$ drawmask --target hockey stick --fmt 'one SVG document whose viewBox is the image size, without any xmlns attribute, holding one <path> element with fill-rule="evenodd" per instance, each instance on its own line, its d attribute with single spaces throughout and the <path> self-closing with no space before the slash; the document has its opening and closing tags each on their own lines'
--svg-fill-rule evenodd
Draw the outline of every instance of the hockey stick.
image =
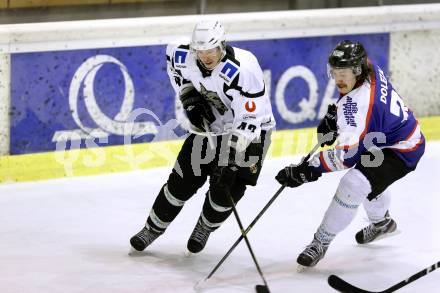
<svg viewBox="0 0 440 293">
<path fill-rule="evenodd" d="M 229 256 L 232 252 L 238 245 L 244 237 L 252 228 L 255 224 L 261 217 L 269 207 L 276 199 L 283 190 L 285 187 L 285 185 L 282 185 L 275 194 L 260 212 L 246 229 L 235 242 L 228 251 L 219 262 L 213 269 L 205 279 L 204 281 L 207 281 L 217 270 Z"/>
<path fill-rule="evenodd" d="M 263 281 L 264 285 L 256 285 L 256 292 L 259 293 L 270 293 L 270 291 L 266 280 L 260 267 L 253 251 L 250 243 L 243 226 L 239 216 L 233 199 L 231 195 L 229 194 L 227 195 L 231 204 L 233 212 L 239 226 L 241 233 L 241 234 L 245 240 L 247 246 L 255 265 L 259 274 Z"/>
<path fill-rule="evenodd" d="M 209 132 L 210 128 L 208 124 L 206 119 L 204 118 L 203 117 L 203 122 L 207 138 L 208 138 L 208 142 L 211 149 L 214 150 L 215 148 L 215 146 L 211 133 Z"/>
<path fill-rule="evenodd" d="M 364 290 L 350 284 L 339 277 L 335 275 L 330 275 L 328 278 L 328 283 L 331 287 L 340 292 L 349 293 L 390 293 L 395 291 L 422 277 L 440 267 L 440 261 L 424 269 L 404 280 L 385 290 L 381 291 L 370 291 Z"/>
<path fill-rule="evenodd" d="M 229 256 L 232 252 L 238 245 L 244 237 L 253 227 L 256 223 L 266 211 L 284 189 L 287 186 L 283 185 L 282 185 L 269 201 L 254 219 L 251 223 L 235 242 L 228 251 L 222 258 L 219 262 L 204 280 L 205 281 L 212 277 L 212 276 Z M 305 161 L 309 160 L 312 154 L 316 152 L 316 151 L 319 147 L 321 143 L 322 142 L 318 142 L 313 148 L 302 160 L 302 162 Z"/>
</svg>

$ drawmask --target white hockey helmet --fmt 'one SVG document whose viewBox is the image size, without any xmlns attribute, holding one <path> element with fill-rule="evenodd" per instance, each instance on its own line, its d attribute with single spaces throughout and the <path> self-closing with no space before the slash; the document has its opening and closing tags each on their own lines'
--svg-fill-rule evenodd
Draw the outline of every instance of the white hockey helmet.
<svg viewBox="0 0 440 293">
<path fill-rule="evenodd" d="M 195 26 L 193 32 L 190 45 L 191 50 L 195 51 L 202 50 L 208 50 L 213 48 L 220 47 L 223 52 L 225 49 L 225 32 L 222 24 L 218 21 L 202 20 Z"/>
</svg>

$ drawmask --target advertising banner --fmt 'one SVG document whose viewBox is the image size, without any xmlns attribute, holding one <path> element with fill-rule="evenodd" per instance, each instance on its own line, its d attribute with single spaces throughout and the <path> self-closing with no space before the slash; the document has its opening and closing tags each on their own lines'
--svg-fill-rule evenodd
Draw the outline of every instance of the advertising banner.
<svg viewBox="0 0 440 293">
<path fill-rule="evenodd" d="M 165 45 L 150 46 L 11 54 L 11 117 L 10 154 L 24 154 L 57 150 L 60 146 L 65 149 L 115 145 L 177 139 L 186 133 L 179 125 L 179 108 L 166 71 Z M 327 75 L 327 58 L 332 48 L 340 41 L 346 39 L 359 41 L 363 43 L 372 61 L 379 64 L 387 73 L 388 69 L 389 33 L 374 34 L 228 42 L 232 45 L 249 50 L 255 54 L 264 72 L 267 86 L 270 94 L 278 130 L 311 127 L 316 125 L 325 112 L 328 104 L 338 98 L 334 83 Z M 123 134 L 128 133 L 134 134 L 129 137 Z"/>
</svg>

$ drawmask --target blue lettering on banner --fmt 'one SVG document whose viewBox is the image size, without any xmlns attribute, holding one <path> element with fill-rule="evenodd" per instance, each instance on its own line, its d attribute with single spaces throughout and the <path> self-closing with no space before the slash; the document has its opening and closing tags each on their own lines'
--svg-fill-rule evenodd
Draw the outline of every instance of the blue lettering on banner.
<svg viewBox="0 0 440 293">
<path fill-rule="evenodd" d="M 238 70 L 238 68 L 233 64 L 229 62 L 227 62 L 223 68 L 222 67 L 221 73 L 225 74 L 230 80 L 235 74 Z"/>
<path fill-rule="evenodd" d="M 188 53 L 187 51 L 183 51 L 177 50 L 175 53 L 175 62 L 178 63 L 184 63 L 186 62 L 186 58 Z"/>
<path fill-rule="evenodd" d="M 99 146 L 124 145 L 124 129 L 129 126 L 137 130 L 132 138 L 132 143 L 138 143 L 180 138 L 186 132 L 176 125 L 176 95 L 170 83 L 166 70 L 165 45 L 118 48 L 89 49 L 65 51 L 21 53 L 11 53 L 11 107 L 10 154 L 24 154 L 56 150 L 56 142 L 80 140 L 80 144 L 71 143 L 82 148 L 86 147 L 86 140 L 92 138 L 106 138 L 101 142 L 94 141 Z M 349 39 L 363 43 L 373 61 L 386 73 L 388 68 L 389 33 L 379 34 L 351 35 L 228 42 L 230 45 L 251 51 L 256 57 L 265 74 L 266 84 L 271 101 L 278 130 L 311 127 L 319 122 L 318 114 L 326 94 L 337 99 L 337 91 L 327 77 L 326 66 L 328 54 L 340 40 Z M 224 79 L 233 79 L 239 72 L 238 66 L 228 60 L 220 74 Z M 174 57 L 176 62 L 185 63 L 191 56 L 185 50 L 177 50 Z M 148 109 L 134 121 L 130 124 L 130 114 L 138 109 Z"/>
</svg>

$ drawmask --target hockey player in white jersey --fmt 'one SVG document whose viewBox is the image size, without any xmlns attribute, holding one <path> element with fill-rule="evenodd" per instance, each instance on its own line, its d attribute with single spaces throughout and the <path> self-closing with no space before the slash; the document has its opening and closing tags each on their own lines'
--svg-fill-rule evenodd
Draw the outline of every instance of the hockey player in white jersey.
<svg viewBox="0 0 440 293">
<path fill-rule="evenodd" d="M 338 140 L 335 148 L 323 151 L 313 157 L 309 162 L 288 166 L 281 170 L 276 177 L 279 182 L 290 187 L 297 187 L 304 183 L 317 180 L 323 173 L 349 169 L 342 179 L 319 227 L 314 235 L 313 240 L 298 257 L 297 261 L 300 265 L 308 267 L 316 265 L 324 256 L 329 245 L 336 235 L 347 227 L 353 219 L 360 204 L 364 205 L 370 224 L 358 232 L 355 236 L 356 243 L 363 244 L 371 242 L 396 230 L 396 223 L 389 213 L 390 201 L 389 186 L 396 181 L 415 169 L 424 152 L 425 142 L 418 123 L 413 114 L 405 105 L 398 93 L 396 92 L 380 67 L 368 61 L 366 52 L 362 44 L 345 40 L 336 46 L 329 56 L 328 64 L 329 76 L 335 80 L 340 96 L 336 105 L 330 105 L 326 115 L 318 126 L 318 133 L 331 138 L 326 144 L 331 145 Z"/>
<path fill-rule="evenodd" d="M 193 253 L 200 252 L 205 246 L 211 232 L 215 230 L 225 221 L 232 211 L 228 195 L 232 196 L 234 202 L 238 202 L 244 194 L 247 185 L 256 185 L 264 157 L 270 142 L 270 132 L 275 125 L 269 97 L 263 79 L 263 73 L 256 58 L 251 52 L 229 46 L 225 43 L 225 33 L 221 23 L 217 21 L 202 21 L 195 26 L 190 45 L 168 46 L 166 52 L 168 72 L 172 86 L 178 95 L 190 124 L 190 134 L 185 140 L 179 154 L 174 168 L 157 196 L 142 230 L 130 239 L 131 246 L 138 251 L 142 251 L 161 235 L 175 218 L 185 204 L 209 178 L 209 189 L 206 195 L 202 211 L 187 244 L 188 250 Z"/>
</svg>

